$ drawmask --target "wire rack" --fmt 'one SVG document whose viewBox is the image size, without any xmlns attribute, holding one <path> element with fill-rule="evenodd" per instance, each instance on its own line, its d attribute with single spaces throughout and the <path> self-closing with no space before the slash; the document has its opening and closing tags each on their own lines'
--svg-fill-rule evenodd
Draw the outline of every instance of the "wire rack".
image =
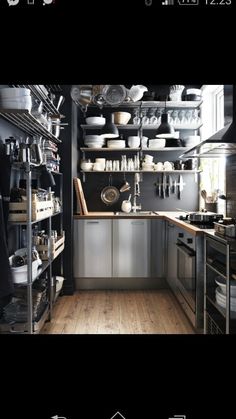
<svg viewBox="0 0 236 419">
<path fill-rule="evenodd" d="M 51 114 L 56 115 L 58 115 L 58 111 L 55 106 L 52 102 L 48 96 L 48 89 L 43 85 L 15 85 L 12 87 L 21 87 L 30 89 L 31 93 L 40 101 L 43 101 L 45 110 Z M 49 85 L 48 88 L 50 87 Z"/>
<path fill-rule="evenodd" d="M 26 110 L 12 110 L 0 109 L 0 115 L 10 122 L 17 126 L 19 128 L 23 130 L 30 135 L 38 135 L 43 136 L 43 137 L 56 143 L 61 143 L 61 141 L 50 132 L 32 115 Z"/>
<path fill-rule="evenodd" d="M 222 330 L 219 327 L 209 314 L 210 313 L 206 313 L 206 329 L 208 334 L 223 334 Z"/>
</svg>

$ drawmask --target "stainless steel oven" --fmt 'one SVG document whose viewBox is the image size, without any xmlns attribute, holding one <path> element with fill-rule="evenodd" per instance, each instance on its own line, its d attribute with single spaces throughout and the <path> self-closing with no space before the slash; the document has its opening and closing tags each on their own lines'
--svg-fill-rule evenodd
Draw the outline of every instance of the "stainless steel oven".
<svg viewBox="0 0 236 419">
<path fill-rule="evenodd" d="M 185 237 L 182 239 L 178 238 L 176 245 L 177 247 L 177 284 L 180 291 L 194 313 L 196 312 L 196 255 L 194 239 L 195 238 Z"/>
</svg>

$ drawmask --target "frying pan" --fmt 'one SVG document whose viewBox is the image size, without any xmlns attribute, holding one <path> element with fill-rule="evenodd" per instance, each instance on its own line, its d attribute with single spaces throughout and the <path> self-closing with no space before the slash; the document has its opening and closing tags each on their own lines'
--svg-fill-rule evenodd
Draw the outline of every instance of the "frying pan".
<svg viewBox="0 0 236 419">
<path fill-rule="evenodd" d="M 101 200 L 107 205 L 112 205 L 117 202 L 120 196 L 119 190 L 116 187 L 112 186 L 112 182 L 111 175 L 109 177 L 109 185 L 102 189 L 101 194 Z"/>
</svg>

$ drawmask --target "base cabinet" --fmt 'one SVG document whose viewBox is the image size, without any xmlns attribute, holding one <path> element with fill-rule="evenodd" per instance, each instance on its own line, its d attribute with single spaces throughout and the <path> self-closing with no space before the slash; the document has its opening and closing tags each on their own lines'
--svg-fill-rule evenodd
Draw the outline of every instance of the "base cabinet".
<svg viewBox="0 0 236 419">
<path fill-rule="evenodd" d="M 96 219 L 92 220 L 74 220 L 74 277 L 102 277 L 112 277 L 112 220 L 101 220 Z"/>
<path fill-rule="evenodd" d="M 150 220 L 146 220 L 142 219 L 138 220 L 129 220 L 113 220 L 113 277 L 140 277 L 144 278 L 150 276 L 150 245 L 151 241 L 150 226 Z"/>
<path fill-rule="evenodd" d="M 169 285 L 173 292 L 176 294 L 177 290 L 176 280 L 177 278 L 177 249 L 176 245 L 178 232 L 178 229 L 174 224 L 167 222 L 167 250 L 166 271 L 166 278 Z"/>
</svg>

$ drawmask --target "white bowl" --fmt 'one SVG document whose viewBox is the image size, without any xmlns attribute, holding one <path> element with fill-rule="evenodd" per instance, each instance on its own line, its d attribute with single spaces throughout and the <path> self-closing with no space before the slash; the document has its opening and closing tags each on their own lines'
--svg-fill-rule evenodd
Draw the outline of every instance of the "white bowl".
<svg viewBox="0 0 236 419">
<path fill-rule="evenodd" d="M 95 116 L 91 117 L 87 117 L 86 119 L 86 123 L 89 125 L 105 125 L 106 120 L 105 119 L 104 117 L 98 117 Z"/>
<path fill-rule="evenodd" d="M 192 94 L 195 95 L 202 96 L 202 92 L 201 89 L 191 88 L 192 89 L 187 89 L 186 91 L 186 95 Z"/>
<path fill-rule="evenodd" d="M 80 168 L 84 171 L 91 171 L 93 168 L 94 164 L 92 163 L 86 162 L 82 162 L 80 167 L 82 167 Z"/>
<path fill-rule="evenodd" d="M 84 141 L 91 140 L 95 140 L 104 141 L 104 139 L 99 135 L 85 135 L 84 140 Z"/>
<path fill-rule="evenodd" d="M 219 286 L 220 290 L 225 297 L 226 295 L 226 283 L 223 278 L 219 277 L 216 277 L 215 280 L 216 284 Z M 236 281 L 231 280 L 230 283 L 230 296 L 234 298 L 236 298 Z"/>
</svg>

